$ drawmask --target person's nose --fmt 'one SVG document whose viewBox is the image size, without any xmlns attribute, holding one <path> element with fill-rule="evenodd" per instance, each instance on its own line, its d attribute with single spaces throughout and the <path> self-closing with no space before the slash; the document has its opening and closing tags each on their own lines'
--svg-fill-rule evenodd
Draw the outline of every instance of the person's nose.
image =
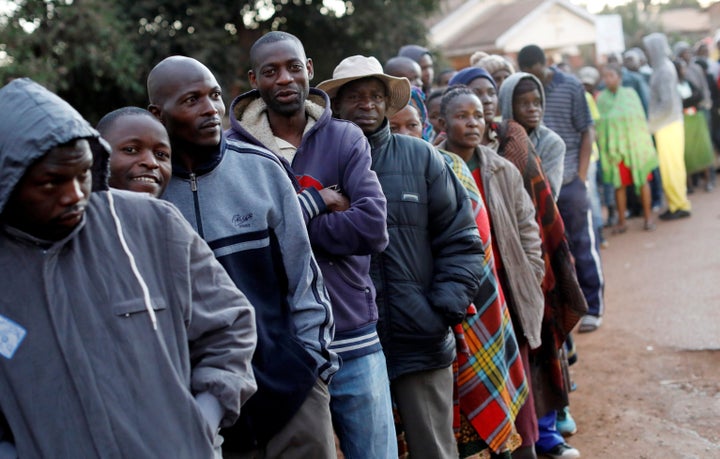
<svg viewBox="0 0 720 459">
<path fill-rule="evenodd" d="M 61 200 L 61 204 L 65 206 L 72 206 L 77 204 L 85 199 L 85 195 L 83 191 L 83 182 L 80 178 L 75 178 L 67 183 L 63 190 L 63 192 Z"/>
<path fill-rule="evenodd" d="M 203 114 L 214 114 L 212 115 L 219 113 L 218 106 L 217 108 L 216 102 L 209 97 L 205 97 L 204 99 L 203 97 L 203 107 L 202 105 Z"/>
<path fill-rule="evenodd" d="M 363 109 L 364 110 L 372 110 L 376 108 L 375 102 L 373 100 L 371 96 L 361 96 L 359 99 L 359 108 Z"/>
<path fill-rule="evenodd" d="M 155 169 L 159 168 L 159 164 L 155 155 L 153 151 L 147 148 L 143 153 L 139 164 L 144 167 L 148 169 Z"/>
<path fill-rule="evenodd" d="M 293 78 L 291 74 L 287 69 L 283 68 L 278 71 L 278 77 L 276 81 L 278 84 L 282 85 L 286 85 L 292 82 L 293 82 Z"/>
</svg>

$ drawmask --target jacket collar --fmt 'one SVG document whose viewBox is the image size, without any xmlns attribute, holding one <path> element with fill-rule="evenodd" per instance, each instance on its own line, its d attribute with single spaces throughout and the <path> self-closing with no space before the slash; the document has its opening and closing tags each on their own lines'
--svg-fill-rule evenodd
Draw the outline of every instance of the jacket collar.
<svg viewBox="0 0 720 459">
<path fill-rule="evenodd" d="M 179 161 L 173 161 L 172 168 L 172 174 L 184 178 L 188 178 L 192 172 L 193 173 L 198 176 L 203 175 L 211 171 L 217 167 L 223 158 L 226 146 L 225 134 L 223 133 L 221 137 L 221 140 L 216 149 L 204 159 L 204 161 L 198 164 L 193 171 L 186 170 Z"/>
<path fill-rule="evenodd" d="M 231 128 L 228 134 L 233 138 L 233 130 L 252 142 L 269 149 L 278 154 L 279 148 L 276 142 L 266 114 L 267 106 L 261 97 L 258 90 L 253 89 L 239 96 L 232 102 L 230 111 L 231 115 Z M 315 123 L 308 123 L 303 134 L 303 139 L 311 135 L 321 126 L 328 123 L 331 118 L 330 102 L 326 93 L 311 87 L 309 96 L 305 102 L 305 110 L 308 117 L 313 119 Z"/>
<path fill-rule="evenodd" d="M 381 147 L 389 142 L 391 138 L 392 134 L 390 130 L 388 118 L 386 117 L 380 127 L 377 131 L 367 136 L 367 138 L 373 151 Z"/>
</svg>

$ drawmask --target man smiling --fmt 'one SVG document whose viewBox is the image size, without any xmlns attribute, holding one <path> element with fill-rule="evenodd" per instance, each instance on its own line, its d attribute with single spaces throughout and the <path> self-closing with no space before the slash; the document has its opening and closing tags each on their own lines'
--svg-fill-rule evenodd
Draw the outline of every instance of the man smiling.
<svg viewBox="0 0 720 459">
<path fill-rule="evenodd" d="M 325 93 L 308 87 L 314 71 L 312 60 L 306 57 L 302 44 L 295 36 L 282 32 L 270 32 L 255 42 L 250 52 L 252 68 L 248 78 L 255 89 L 240 96 L 233 102 L 229 138 L 238 138 L 270 149 L 290 168 L 307 225 L 307 229 L 331 299 L 336 325 L 335 339 L 330 347 L 342 357 L 343 365 L 329 386 L 332 419 L 346 459 L 398 457 L 386 366 L 376 330 L 377 312 L 374 287 L 369 275 L 370 254 L 381 252 L 387 244 L 386 217 L 386 202 L 375 173 L 370 170 L 370 147 L 361 130 L 351 123 L 332 118 L 329 99 Z"/>
<path fill-rule="evenodd" d="M 111 112 L 104 116 L 97 125 L 97 129 L 105 140 L 109 143 L 111 148 L 109 185 L 114 188 L 147 193 L 155 197 L 162 195 L 171 177 L 171 149 L 168 135 L 163 125 L 148 111 L 137 107 L 125 107 Z"/>
</svg>

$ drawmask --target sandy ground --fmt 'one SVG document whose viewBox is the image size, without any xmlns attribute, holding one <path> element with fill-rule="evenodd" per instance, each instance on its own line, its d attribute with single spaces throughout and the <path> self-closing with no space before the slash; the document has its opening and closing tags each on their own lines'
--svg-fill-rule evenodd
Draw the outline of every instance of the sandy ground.
<svg viewBox="0 0 720 459">
<path fill-rule="evenodd" d="M 607 237 L 611 245 L 601 251 L 606 279 L 605 303 L 606 308 L 603 326 L 593 333 L 575 334 L 580 361 L 570 369 L 579 390 L 571 394 L 571 411 L 578 425 L 578 432 L 567 441 L 580 450 L 583 458 L 653 459 L 658 458 L 720 458 L 720 189 L 710 193 L 699 191 L 692 195 L 692 218 L 671 222 L 658 222 L 656 232 L 642 232 L 642 219 L 629 219 L 630 229 L 626 234 Z"/>
</svg>

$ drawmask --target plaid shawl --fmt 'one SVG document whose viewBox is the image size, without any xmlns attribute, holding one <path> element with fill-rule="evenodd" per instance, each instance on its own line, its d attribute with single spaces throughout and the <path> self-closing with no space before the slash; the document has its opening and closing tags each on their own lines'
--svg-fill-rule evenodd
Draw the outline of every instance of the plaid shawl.
<svg viewBox="0 0 720 459">
<path fill-rule="evenodd" d="M 540 418 L 552 409 L 561 409 L 568 404 L 567 396 L 568 388 L 560 350 L 568 334 L 587 311 L 587 303 L 578 282 L 573 260 L 565 234 L 564 224 L 552 195 L 549 183 L 543 174 L 540 161 L 523 127 L 511 119 L 498 124 L 499 147 L 497 152 L 503 157 L 513 163 L 521 172 L 526 190 L 530 196 L 536 209 L 536 219 L 539 226 L 546 271 L 542 286 L 545 297 L 545 307 L 541 332 L 542 346 L 531 355 L 533 391 L 536 395 L 535 400 L 536 412 Z"/>
<path fill-rule="evenodd" d="M 508 448 L 507 443 L 514 431 L 514 421 L 519 410 L 527 399 L 529 389 L 504 295 L 498 283 L 492 251 L 490 226 L 487 211 L 473 177 L 464 161 L 457 155 L 441 150 L 446 160 L 465 187 L 473 203 L 476 221 L 485 251 L 485 262 L 488 280 L 475 299 L 474 305 L 478 314 L 470 315 L 455 329 L 458 353 L 454 366 L 456 381 L 454 428 L 459 431 L 461 414 L 465 416 L 480 437 L 492 451 L 498 452 Z"/>
</svg>

